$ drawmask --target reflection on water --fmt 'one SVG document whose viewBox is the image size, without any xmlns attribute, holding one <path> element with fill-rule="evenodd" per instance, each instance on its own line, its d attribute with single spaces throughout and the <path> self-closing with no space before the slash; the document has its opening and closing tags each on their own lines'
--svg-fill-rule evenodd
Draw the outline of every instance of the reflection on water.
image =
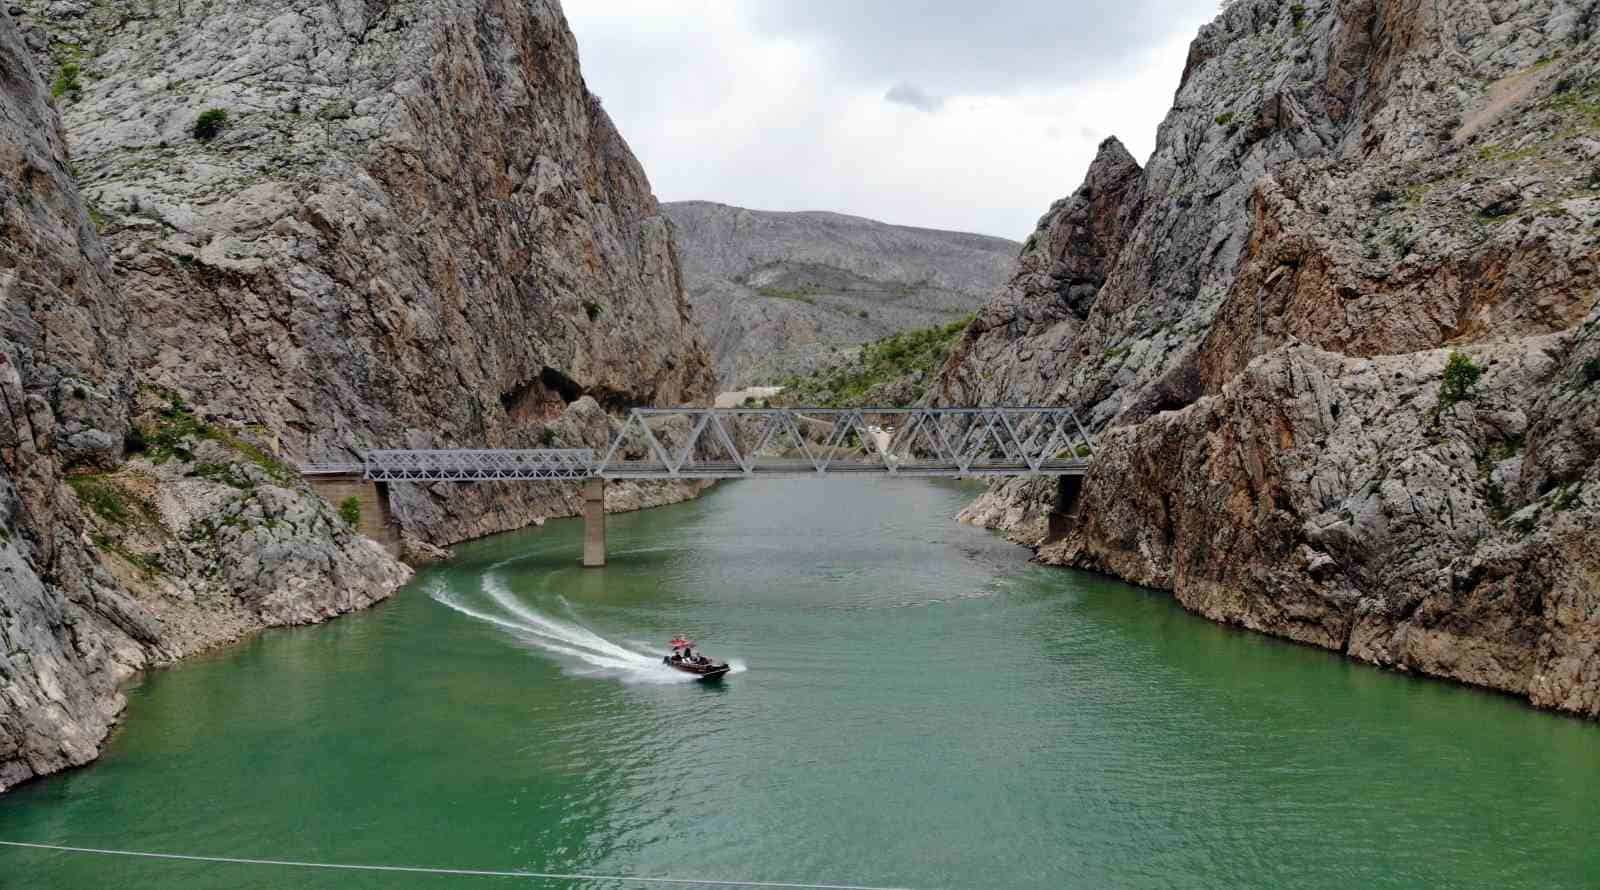
<svg viewBox="0 0 1600 890">
<path fill-rule="evenodd" d="M 0 838 L 267 858 L 942 887 L 1587 886 L 1600 876 L 1600 853 L 1586 838 L 1600 813 L 1600 727 L 1534 712 L 1504 697 L 1383 673 L 1321 652 L 1219 627 L 1184 613 L 1166 596 L 1086 575 L 1029 566 L 1026 552 L 952 520 L 971 488 L 905 480 L 765 481 L 724 485 L 699 502 L 611 519 L 611 566 L 578 568 L 580 527 L 571 521 L 467 545 L 454 563 L 426 571 L 391 604 L 326 626 L 267 634 L 234 649 L 150 675 L 131 690 L 129 722 L 98 765 L 0 796 Z M 439 878 L 270 872 L 242 867 L 94 860 L 0 848 L 0 887 L 440 887 Z M 697 683 L 659 664 L 666 640 L 681 632 L 748 669 L 717 686 Z"/>
</svg>

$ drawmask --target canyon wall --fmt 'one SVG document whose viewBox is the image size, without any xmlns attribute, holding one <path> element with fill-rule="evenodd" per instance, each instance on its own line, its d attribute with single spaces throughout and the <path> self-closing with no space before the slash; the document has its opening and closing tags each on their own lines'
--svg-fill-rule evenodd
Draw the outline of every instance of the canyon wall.
<svg viewBox="0 0 1600 890">
<path fill-rule="evenodd" d="M 581 77 L 575 42 L 554 0 L 470 0 L 175 4 L 153 0 L 28 0 L 22 22 L 55 72 L 74 64 L 78 86 L 60 96 L 79 184 L 114 256 L 128 310 L 144 320 L 129 348 L 139 381 L 175 393 L 216 422 L 258 427 L 287 460 L 340 461 L 373 447 L 603 447 L 605 431 L 587 402 L 563 424 L 570 407 L 587 397 L 604 409 L 704 401 L 714 388 L 710 363 L 684 297 L 675 247 L 642 169 Z M 396 512 L 409 531 L 439 543 L 524 526 L 536 517 L 574 513 L 578 505 L 568 487 L 520 485 L 397 487 Z M 659 488 L 630 496 L 633 503 L 681 498 L 687 490 Z M 196 130 L 207 111 L 227 115 L 213 135 Z"/>
<path fill-rule="evenodd" d="M 1600 469 L 1594 435 L 1600 416 L 1600 315 L 1600 52 L 1596 4 L 1538 0 L 1519 3 L 1236 0 L 1198 35 L 1152 156 L 1142 169 L 1114 140 L 1104 144 L 1081 189 L 1052 207 L 1027 243 L 1012 280 L 990 300 L 943 369 L 935 402 L 1071 405 L 1098 433 L 1098 451 L 1082 492 L 1053 537 L 1046 519 L 1057 494 L 1050 484 L 1014 482 L 990 490 L 965 515 L 1037 546 L 1043 561 L 1094 569 L 1167 590 L 1200 614 L 1340 651 L 1378 664 L 1494 687 L 1545 706 L 1600 717 Z"/>
<path fill-rule="evenodd" d="M 581 77 L 574 41 L 555 2 L 322 0 L 172 4 L 155 0 L 21 0 L 0 10 L 0 391 L 0 764 L 0 788 L 93 759 L 124 704 L 117 687 L 133 673 L 271 626 L 316 622 L 384 599 L 411 574 L 300 481 L 295 462 L 349 460 L 368 447 L 603 445 L 626 406 L 709 401 L 714 379 L 684 298 L 675 247 L 640 167 Z M 505 485 L 396 486 L 395 508 L 409 535 L 444 543 L 576 511 L 577 493 L 561 486 Z M 693 496 L 693 486 L 612 486 L 613 507 L 635 507 Z"/>
</svg>

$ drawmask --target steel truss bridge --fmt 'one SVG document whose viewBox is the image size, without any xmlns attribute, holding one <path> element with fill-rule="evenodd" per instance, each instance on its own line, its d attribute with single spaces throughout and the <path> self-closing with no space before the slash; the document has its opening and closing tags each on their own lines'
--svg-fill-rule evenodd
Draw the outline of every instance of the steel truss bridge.
<svg viewBox="0 0 1600 890">
<path fill-rule="evenodd" d="M 846 475 L 961 477 L 1072 476 L 1086 473 L 1093 442 L 1070 409 L 1043 407 L 999 407 L 995 408 L 833 409 L 635 409 L 603 454 L 590 449 L 473 450 L 372 450 L 357 464 L 326 464 L 303 467 L 306 474 L 349 474 L 380 482 L 568 481 L 594 479 L 714 479 Z"/>
</svg>

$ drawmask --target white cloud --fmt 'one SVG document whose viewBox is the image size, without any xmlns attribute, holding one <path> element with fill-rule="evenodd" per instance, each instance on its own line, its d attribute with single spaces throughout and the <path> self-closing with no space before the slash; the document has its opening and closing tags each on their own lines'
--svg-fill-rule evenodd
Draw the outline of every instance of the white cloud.
<svg viewBox="0 0 1600 890">
<path fill-rule="evenodd" d="M 874 33 L 871 17 L 853 10 L 879 3 L 806 3 L 799 18 L 773 0 L 726 3 L 654 0 L 567 0 L 566 12 L 580 45 L 584 74 L 641 160 L 662 200 L 704 199 L 770 210 L 834 210 L 902 224 L 986 232 L 1022 240 L 1052 201 L 1076 188 L 1102 137 L 1117 134 L 1140 159 L 1148 155 L 1181 73 L 1190 36 L 1216 10 L 1212 1 L 1184 3 L 1187 18 L 1174 12 L 1133 46 L 1093 48 L 1094 64 L 1023 64 L 1055 47 L 1051 33 L 1060 34 L 1060 53 L 1081 52 L 1097 42 L 1073 7 L 1090 8 L 1086 3 L 1020 4 L 1033 11 L 996 13 L 997 22 L 966 28 L 952 17 L 924 17 L 914 29 L 885 14 L 887 29 Z M 984 46 L 955 59 L 947 49 L 965 33 Z M 1134 6 L 1172 8 L 1179 0 L 1129 0 Z M 945 47 L 943 60 L 896 62 Z M 1013 26 L 1025 12 L 1034 27 Z M 1107 34 L 1125 38 L 1128 28 L 1118 26 Z"/>
</svg>

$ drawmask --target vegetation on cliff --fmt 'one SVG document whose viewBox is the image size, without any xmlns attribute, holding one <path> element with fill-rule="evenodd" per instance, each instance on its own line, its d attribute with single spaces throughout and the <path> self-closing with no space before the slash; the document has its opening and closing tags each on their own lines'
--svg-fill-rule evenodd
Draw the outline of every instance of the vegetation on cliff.
<svg viewBox="0 0 1600 890">
<path fill-rule="evenodd" d="M 945 361 L 971 319 L 966 318 L 943 326 L 910 331 L 880 339 L 865 345 L 852 355 L 809 374 L 785 379 L 779 401 L 788 405 L 823 407 L 857 407 L 861 406 L 896 407 L 912 404 L 922 397 L 932 376 Z"/>
</svg>

